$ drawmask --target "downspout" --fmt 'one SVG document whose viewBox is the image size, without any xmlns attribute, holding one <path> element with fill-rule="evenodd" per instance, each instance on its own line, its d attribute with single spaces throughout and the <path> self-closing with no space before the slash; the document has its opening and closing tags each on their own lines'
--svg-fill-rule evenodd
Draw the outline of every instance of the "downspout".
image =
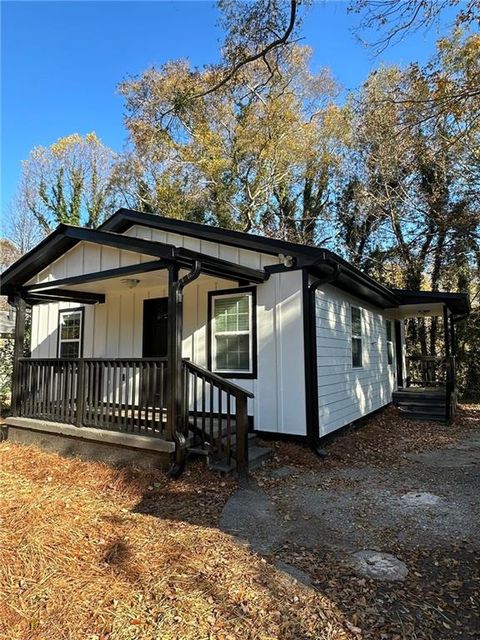
<svg viewBox="0 0 480 640">
<path fill-rule="evenodd" d="M 200 275 L 201 269 L 201 263 L 196 259 L 189 273 L 179 279 L 171 279 L 169 295 L 172 309 L 175 315 L 175 319 L 169 318 L 171 327 L 169 335 L 168 366 L 170 370 L 169 377 L 169 388 L 167 414 L 171 426 L 171 436 L 175 444 L 175 460 L 169 471 L 169 475 L 175 478 L 180 476 L 185 466 L 187 449 L 186 444 L 183 407 L 184 393 L 183 361 L 182 356 L 183 314 L 183 289 Z"/>
<path fill-rule="evenodd" d="M 305 327 L 306 349 L 305 355 L 307 390 L 307 436 L 308 442 L 313 451 L 322 457 L 326 454 L 320 445 L 319 428 L 318 385 L 317 371 L 316 316 L 315 293 L 320 286 L 334 283 L 338 278 L 342 270 L 340 265 L 336 264 L 333 267 L 333 272 L 320 278 L 317 278 L 313 283 L 308 283 L 308 272 L 304 271 L 306 297 L 305 301 L 307 306 Z"/>
</svg>

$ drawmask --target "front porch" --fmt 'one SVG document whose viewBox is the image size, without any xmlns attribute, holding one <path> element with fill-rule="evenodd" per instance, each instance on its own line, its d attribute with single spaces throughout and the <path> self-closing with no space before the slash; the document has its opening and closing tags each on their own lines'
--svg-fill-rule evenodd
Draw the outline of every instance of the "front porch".
<svg viewBox="0 0 480 640">
<path fill-rule="evenodd" d="M 116 444 L 127 447 L 175 454 L 178 444 L 174 441 L 181 436 L 181 444 L 187 452 L 208 456 L 211 465 L 223 471 L 245 470 L 249 462 L 249 424 L 247 401 L 254 394 L 184 359 L 182 363 L 182 395 L 180 399 L 178 420 L 182 429 L 174 435 L 168 412 L 169 371 L 167 358 L 110 359 L 66 358 L 46 359 L 20 358 L 17 366 L 19 391 L 15 394 L 14 417 L 7 420 L 7 424 L 50 433 L 54 433 L 57 424 L 59 434 L 88 440 L 97 439 L 99 443 Z"/>
<path fill-rule="evenodd" d="M 69 248 L 73 236 L 77 243 L 66 256 L 39 272 L 32 266 L 31 276 L 24 285 L 8 291 L 16 309 L 15 360 L 12 395 L 12 426 L 30 428 L 68 432 L 68 437 L 89 438 L 98 432 L 98 443 L 105 441 L 104 433 L 121 434 L 125 445 L 135 448 L 142 437 L 145 444 L 155 442 L 170 456 L 174 475 L 182 472 L 188 453 L 207 456 L 210 464 L 222 470 L 244 472 L 249 464 L 249 401 L 254 393 L 207 369 L 207 304 L 210 292 L 245 290 L 251 285 L 263 282 L 269 277 L 263 270 L 243 266 L 184 248 L 104 232 L 66 228 Z M 38 333 L 32 339 L 32 357 L 25 357 L 25 313 L 27 306 L 32 308 Z"/>
</svg>

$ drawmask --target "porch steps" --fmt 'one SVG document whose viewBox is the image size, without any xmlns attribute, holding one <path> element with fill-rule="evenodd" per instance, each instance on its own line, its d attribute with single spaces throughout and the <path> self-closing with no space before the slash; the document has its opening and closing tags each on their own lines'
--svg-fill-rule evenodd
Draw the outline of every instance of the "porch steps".
<svg viewBox="0 0 480 640">
<path fill-rule="evenodd" d="M 444 391 L 440 389 L 423 389 L 410 388 L 394 392 L 392 396 L 393 403 L 405 417 L 418 420 L 446 422 L 446 399 Z"/>
<path fill-rule="evenodd" d="M 233 472 L 236 468 L 235 450 L 236 442 L 235 424 L 233 419 L 231 425 L 232 432 L 230 437 L 231 453 L 231 460 L 229 461 L 222 459 L 215 460 L 210 458 L 210 449 L 209 444 L 210 434 L 206 433 L 204 442 L 201 441 L 202 435 L 201 429 L 190 423 L 191 437 L 191 445 L 187 448 L 190 454 L 195 456 L 206 456 L 208 467 L 214 470 L 226 474 Z M 255 433 L 248 433 L 248 464 L 249 470 L 257 468 L 273 453 L 272 448 L 257 445 L 257 437 Z M 214 442 L 219 439 L 219 425 L 217 421 L 212 434 Z M 221 437 L 226 443 L 227 433 L 226 421 L 223 421 Z"/>
</svg>

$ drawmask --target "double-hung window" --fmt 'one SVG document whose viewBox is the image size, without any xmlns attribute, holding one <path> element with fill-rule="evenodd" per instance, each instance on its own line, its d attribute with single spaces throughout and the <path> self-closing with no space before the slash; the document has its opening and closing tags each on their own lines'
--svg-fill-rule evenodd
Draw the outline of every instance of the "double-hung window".
<svg viewBox="0 0 480 640">
<path fill-rule="evenodd" d="M 61 310 L 59 313 L 59 347 L 58 349 L 60 358 L 79 358 L 82 354 L 83 309 L 76 309 L 74 310 Z"/>
<path fill-rule="evenodd" d="M 387 359 L 388 365 L 393 365 L 393 337 L 392 320 L 386 320 L 386 329 L 387 351 Z"/>
<path fill-rule="evenodd" d="M 358 368 L 363 366 L 362 343 L 362 316 L 361 309 L 357 307 L 351 306 L 351 328 L 352 336 L 351 334 L 352 356 L 352 367 Z"/>
<path fill-rule="evenodd" d="M 211 293 L 210 324 L 211 329 L 210 338 L 210 348 L 211 368 L 213 372 L 232 375 L 249 376 L 254 375 L 254 294 L 252 290 L 246 291 Z"/>
</svg>

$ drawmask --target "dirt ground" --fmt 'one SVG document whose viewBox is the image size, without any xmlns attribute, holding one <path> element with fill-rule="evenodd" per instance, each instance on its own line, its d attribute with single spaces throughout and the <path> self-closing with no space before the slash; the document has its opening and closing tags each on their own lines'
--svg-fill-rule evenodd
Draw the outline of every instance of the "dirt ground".
<svg viewBox="0 0 480 640">
<path fill-rule="evenodd" d="M 480 411 L 475 407 L 463 407 L 454 426 L 412 422 L 401 419 L 395 409 L 389 408 L 359 430 L 348 433 L 331 444 L 329 457 L 322 462 L 292 444 L 277 444 L 275 458 L 268 468 L 255 472 L 255 481 L 235 492 L 224 508 L 220 523 L 224 530 L 249 541 L 252 547 L 337 603 L 359 638 L 388 640 L 421 639 L 480 638 Z M 404 579 L 392 581 L 366 575 L 358 567 L 353 554 L 366 550 L 388 553 L 403 563 L 408 573 Z"/>
</svg>

